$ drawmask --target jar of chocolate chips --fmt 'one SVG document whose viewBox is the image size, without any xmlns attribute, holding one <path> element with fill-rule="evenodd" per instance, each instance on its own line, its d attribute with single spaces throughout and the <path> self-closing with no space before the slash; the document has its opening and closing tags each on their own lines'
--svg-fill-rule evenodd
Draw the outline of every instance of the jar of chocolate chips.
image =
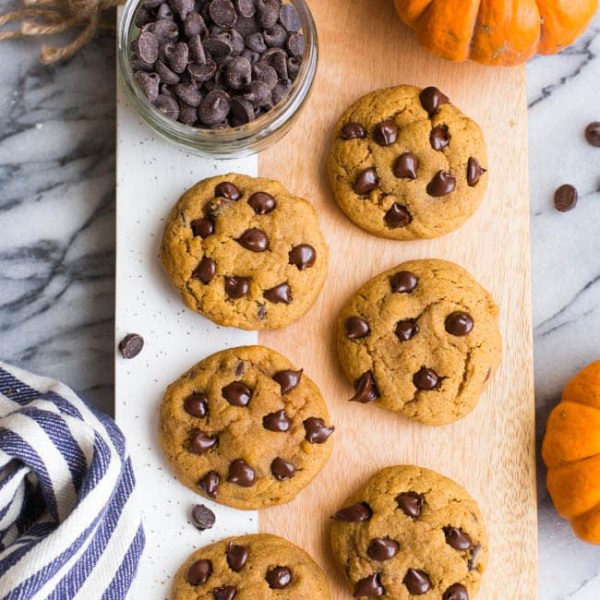
<svg viewBox="0 0 600 600">
<path fill-rule="evenodd" d="M 119 35 L 119 67 L 125 91 L 142 118 L 161 135 L 195 153 L 220 158 L 248 155 L 259 151 L 285 134 L 307 98 L 315 76 L 318 52 L 316 26 L 305 0 L 129 0 L 121 15 Z"/>
</svg>

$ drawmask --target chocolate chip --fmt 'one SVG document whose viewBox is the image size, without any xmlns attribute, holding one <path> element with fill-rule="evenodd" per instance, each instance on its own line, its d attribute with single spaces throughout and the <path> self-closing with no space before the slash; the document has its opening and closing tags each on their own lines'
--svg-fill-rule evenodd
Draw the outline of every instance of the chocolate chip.
<svg viewBox="0 0 600 600">
<path fill-rule="evenodd" d="M 303 369 L 297 371 L 289 370 L 283 370 L 278 372 L 273 375 L 273 379 L 280 385 L 281 389 L 281 393 L 285 395 L 294 389 L 299 385 L 303 373 Z"/>
<path fill-rule="evenodd" d="M 467 591 L 465 587 L 458 583 L 450 586 L 444 593 L 441 600 L 469 600 L 469 596 Z"/>
<path fill-rule="evenodd" d="M 263 424 L 264 428 L 274 432 L 287 432 L 291 428 L 292 422 L 287 416 L 284 409 L 280 410 L 272 413 L 270 413 L 263 417 Z"/>
<path fill-rule="evenodd" d="M 294 81 L 300 71 L 302 63 L 301 57 L 294 57 L 289 57 L 287 62 L 288 74 L 291 80 Z"/>
<path fill-rule="evenodd" d="M 482 549 L 481 545 L 474 545 L 470 551 L 470 557 L 467 564 L 469 571 L 476 570 L 479 560 L 479 555 Z"/>
<path fill-rule="evenodd" d="M 321 444 L 325 442 L 335 430 L 334 426 L 327 427 L 323 419 L 315 417 L 310 417 L 303 422 L 306 434 L 305 435 L 305 439 L 312 444 Z"/>
<path fill-rule="evenodd" d="M 214 498 L 217 496 L 218 490 L 220 483 L 220 477 L 218 473 L 214 471 L 209 471 L 197 484 L 209 497 Z"/>
<path fill-rule="evenodd" d="M 592 122 L 586 127 L 585 134 L 586 139 L 589 144 L 595 147 L 600 147 L 600 122 Z"/>
<path fill-rule="evenodd" d="M 280 9 L 279 21 L 287 31 L 291 33 L 298 32 L 301 28 L 301 22 L 297 10 L 293 4 L 283 4 Z"/>
<path fill-rule="evenodd" d="M 437 197 L 441 197 L 450 194 L 456 187 L 456 180 L 450 172 L 441 170 L 436 173 L 436 174 L 427 186 L 427 192 L 430 196 Z"/>
<path fill-rule="evenodd" d="M 246 546 L 234 544 L 230 542 L 227 546 L 226 553 L 226 557 L 229 568 L 235 572 L 239 572 L 245 565 L 248 559 L 249 553 L 248 547 Z"/>
<path fill-rule="evenodd" d="M 232 125 L 236 127 L 247 124 L 255 119 L 255 112 L 251 103 L 243 98 L 232 97 L 231 118 Z"/>
<path fill-rule="evenodd" d="M 305 47 L 305 36 L 301 33 L 293 33 L 288 36 L 287 42 L 287 47 L 288 51 L 291 56 L 299 58 L 303 56 Z"/>
<path fill-rule="evenodd" d="M 159 94 L 160 78 L 158 74 L 154 73 L 149 73 L 142 71 L 135 72 L 135 77 L 144 93 L 150 102 L 154 102 L 157 98 Z"/>
<path fill-rule="evenodd" d="M 166 117 L 173 120 L 177 120 L 179 116 L 180 111 L 179 106 L 176 99 L 161 92 L 157 98 L 154 103 L 155 108 L 160 112 Z"/>
<path fill-rule="evenodd" d="M 249 85 L 252 78 L 252 66 L 246 57 L 236 56 L 229 61 L 226 66 L 226 80 L 229 86 L 234 90 L 239 90 Z"/>
<path fill-rule="evenodd" d="M 174 12 L 179 15 L 181 20 L 185 20 L 186 16 L 194 9 L 194 0 L 169 0 L 169 3 Z"/>
<path fill-rule="evenodd" d="M 370 543 L 367 549 L 368 556 L 375 560 L 382 562 L 393 558 L 398 552 L 400 547 L 399 543 L 394 540 L 387 538 L 375 538 Z"/>
<path fill-rule="evenodd" d="M 476 186 L 479 181 L 481 177 L 486 171 L 481 165 L 477 159 L 470 157 L 468 161 L 467 170 L 467 182 L 470 187 Z"/>
<path fill-rule="evenodd" d="M 240 199 L 242 194 L 236 185 L 232 183 L 227 181 L 223 181 L 216 186 L 214 191 L 215 197 L 221 197 L 225 198 L 229 200 L 236 201 Z"/>
<path fill-rule="evenodd" d="M 191 515 L 192 524 L 200 531 L 204 531 L 213 527 L 215 523 L 216 519 L 214 512 L 204 505 L 198 504 L 193 507 Z"/>
<path fill-rule="evenodd" d="M 438 125 L 433 128 L 430 134 L 430 143 L 432 148 L 437 151 L 441 151 L 449 145 L 450 141 L 450 136 L 447 125 Z"/>
<path fill-rule="evenodd" d="M 216 262 L 212 259 L 204 256 L 200 263 L 192 273 L 191 277 L 200 281 L 206 285 L 210 283 L 214 277 L 216 273 Z"/>
<path fill-rule="evenodd" d="M 254 17 L 246 17 L 240 14 L 237 19 L 235 27 L 240 34 L 244 37 L 261 30 L 259 25 Z"/>
<path fill-rule="evenodd" d="M 407 152 L 399 156 L 394 163 L 393 170 L 394 175 L 399 178 L 405 178 L 413 180 L 417 178 L 417 172 L 419 165 L 419 159 L 414 154 Z"/>
<path fill-rule="evenodd" d="M 243 56 L 249 60 L 252 65 L 255 65 L 259 60 L 261 55 L 258 53 L 253 51 L 246 48 L 242 53 L 242 57 Z"/>
<path fill-rule="evenodd" d="M 134 42 L 133 46 L 133 50 L 136 56 L 141 60 L 149 64 L 153 64 L 157 61 L 159 52 L 159 42 L 155 34 L 149 31 L 143 31 Z"/>
<path fill-rule="evenodd" d="M 280 79 L 284 81 L 288 79 L 287 62 L 288 55 L 282 48 L 270 48 L 261 56 L 261 61 L 265 61 L 269 65 L 273 67 L 277 73 Z"/>
<path fill-rule="evenodd" d="M 359 174 L 354 184 L 353 189 L 356 194 L 365 195 L 377 188 L 379 184 L 379 179 L 375 168 L 367 168 Z"/>
<path fill-rule="evenodd" d="M 247 202 L 257 215 L 265 215 L 271 212 L 275 209 L 276 205 L 274 197 L 269 194 L 265 192 L 256 192 L 250 196 Z"/>
<path fill-rule="evenodd" d="M 146 30 L 154 34 L 160 44 L 164 44 L 176 41 L 179 35 L 179 29 L 176 23 L 175 23 L 170 19 L 160 19 L 146 26 Z M 159 53 L 160 55 L 160 48 Z"/>
<path fill-rule="evenodd" d="M 436 389 L 439 386 L 440 380 L 438 376 L 434 370 L 424 367 L 422 367 L 413 377 L 413 382 L 415 386 L 418 390 L 429 391 Z"/>
<path fill-rule="evenodd" d="M 393 144 L 397 141 L 399 133 L 399 129 L 396 123 L 392 120 L 386 120 L 376 125 L 373 132 L 373 137 L 377 144 L 381 146 L 388 146 Z"/>
<path fill-rule="evenodd" d="M 200 105 L 198 113 L 200 121 L 206 125 L 214 125 L 219 123 L 225 119 L 231 110 L 231 100 L 228 94 L 222 90 L 216 89 L 207 94 Z"/>
<path fill-rule="evenodd" d="M 198 586 L 204 584 L 208 580 L 212 573 L 213 569 L 211 561 L 206 559 L 202 559 L 191 564 L 187 572 L 187 582 L 193 586 Z"/>
<path fill-rule="evenodd" d="M 402 342 L 408 341 L 413 337 L 419 332 L 419 328 L 416 319 L 405 319 L 397 322 L 396 326 L 394 331 L 397 338 Z"/>
<path fill-rule="evenodd" d="M 272 94 L 272 98 L 273 104 L 277 104 L 279 102 L 288 94 L 291 87 L 291 81 L 278 81 L 278 82 L 273 89 Z"/>
<path fill-rule="evenodd" d="M 366 128 L 362 124 L 355 122 L 347 122 L 342 128 L 340 132 L 341 138 L 345 140 L 357 139 L 361 139 L 366 138 L 367 134 Z"/>
<path fill-rule="evenodd" d="M 232 27 L 236 21 L 236 12 L 233 3 L 229 0 L 212 0 L 209 7 L 209 13 L 214 23 L 221 27 L 226 28 Z"/>
<path fill-rule="evenodd" d="M 356 393 L 349 400 L 361 403 L 368 403 L 377 399 L 379 395 L 373 375 L 371 371 L 367 371 L 360 376 L 355 382 L 354 385 Z"/>
<path fill-rule="evenodd" d="M 225 290 L 228 296 L 232 299 L 238 299 L 243 297 L 247 295 L 249 290 L 249 279 L 241 277 L 227 276 L 225 279 Z"/>
<path fill-rule="evenodd" d="M 287 587 L 292 581 L 292 574 L 289 568 L 280 566 L 277 566 L 268 570 L 266 576 L 266 580 L 268 584 L 271 589 L 283 589 Z"/>
<path fill-rule="evenodd" d="M 264 83 L 271 89 L 275 87 L 278 82 L 278 77 L 277 73 L 274 68 L 264 62 L 260 62 L 252 66 L 252 74 L 255 79 Z"/>
<path fill-rule="evenodd" d="M 393 275 L 390 280 L 391 289 L 393 293 L 411 293 L 416 287 L 418 283 L 418 278 L 414 273 L 407 271 L 402 271 Z"/>
<path fill-rule="evenodd" d="M 212 61 L 209 61 L 203 64 L 191 64 L 187 67 L 187 71 L 189 75 L 192 79 L 198 83 L 207 82 L 215 75 L 217 68 L 216 64 Z"/>
<path fill-rule="evenodd" d="M 301 244 L 294 247 L 288 254 L 289 264 L 294 265 L 301 271 L 311 267 L 316 263 L 316 252 L 314 248 L 307 244 Z"/>
<path fill-rule="evenodd" d="M 253 468 L 248 465 L 243 459 L 236 459 L 230 463 L 227 481 L 233 483 L 245 488 L 252 487 L 256 481 L 256 474 Z"/>
<path fill-rule="evenodd" d="M 256 0 L 235 0 L 235 6 L 239 14 L 245 17 L 253 17 L 256 12 Z"/>
<path fill-rule="evenodd" d="M 231 43 L 233 56 L 241 56 L 246 47 L 245 48 L 244 38 L 241 34 L 237 29 L 230 29 L 227 31 Z"/>
<path fill-rule="evenodd" d="M 569 184 L 564 184 L 557 189 L 554 196 L 554 204 L 556 209 L 561 212 L 566 212 L 572 210 L 576 206 L 578 198 L 578 193 L 575 187 Z"/>
<path fill-rule="evenodd" d="M 184 33 L 188 38 L 192 38 L 196 36 L 200 39 L 208 34 L 208 29 L 202 16 L 197 12 L 190 12 L 186 17 L 183 24 L 183 29 Z M 191 49 L 190 39 L 188 43 Z"/>
<path fill-rule="evenodd" d="M 261 107 L 271 103 L 271 88 L 266 83 L 256 80 L 251 82 L 248 88 L 248 92 L 243 97 L 250 102 L 256 107 Z"/>
<path fill-rule="evenodd" d="M 428 113 L 430 117 L 433 116 L 440 106 L 450 102 L 448 97 L 435 87 L 426 87 L 420 94 L 420 101 L 423 107 Z"/>
<path fill-rule="evenodd" d="M 144 340 L 142 336 L 136 333 L 132 333 L 126 335 L 119 343 L 118 348 L 123 358 L 128 359 L 135 358 L 142 350 L 144 346 Z"/>
<path fill-rule="evenodd" d="M 370 328 L 368 322 L 363 318 L 355 316 L 351 316 L 346 319 L 344 323 L 345 335 L 348 339 L 355 340 L 364 338 L 370 334 Z"/>
<path fill-rule="evenodd" d="M 264 53 L 268 49 L 262 32 L 256 32 L 246 37 L 245 42 L 247 48 L 251 50 L 260 54 Z"/>
<path fill-rule="evenodd" d="M 192 416 L 198 418 L 203 418 L 207 416 L 209 408 L 208 400 L 205 394 L 199 393 L 193 393 L 184 400 L 184 407 L 185 411 Z"/>
<path fill-rule="evenodd" d="M 209 236 L 213 234 L 215 228 L 214 221 L 210 218 L 202 218 L 194 220 L 190 223 L 192 230 L 194 236 L 198 236 L 204 239 Z"/>
<path fill-rule="evenodd" d="M 179 119 L 181 123 L 192 125 L 198 120 L 198 114 L 197 109 L 191 106 L 181 103 L 180 108 L 180 114 Z"/>
<path fill-rule="evenodd" d="M 233 600 L 237 593 L 237 588 L 234 586 L 221 586 L 223 587 L 213 588 L 213 594 L 214 600 Z"/>
<path fill-rule="evenodd" d="M 165 3 L 160 5 L 156 13 L 156 17 L 159 19 L 164 19 L 162 18 L 171 19 L 173 18 L 173 13 L 170 7 L 167 3 Z"/>
<path fill-rule="evenodd" d="M 207 452 L 218 444 L 218 436 L 212 436 L 200 430 L 196 429 L 192 432 L 189 442 L 188 448 L 191 453 L 201 455 Z"/>
<path fill-rule="evenodd" d="M 472 331 L 474 324 L 472 317 L 467 313 L 460 311 L 456 311 L 447 316 L 445 320 L 445 328 L 448 333 L 455 336 L 465 336 Z"/>
<path fill-rule="evenodd" d="M 181 83 L 174 86 L 174 91 L 177 96 L 186 104 L 193 107 L 197 108 L 200 104 L 203 98 L 198 90 L 196 85 L 192 83 L 186 84 Z"/>
<path fill-rule="evenodd" d="M 252 397 L 252 390 L 245 384 L 239 381 L 235 381 L 223 387 L 221 391 L 223 396 L 230 405 L 238 407 L 247 407 Z"/>
<path fill-rule="evenodd" d="M 289 304 L 292 302 L 291 287 L 286 283 L 282 283 L 270 289 L 264 291 L 263 295 L 269 302 L 276 303 L 280 303 Z"/>
<path fill-rule="evenodd" d="M 178 42 L 174 45 L 165 46 L 165 54 L 169 66 L 172 71 L 179 74 L 183 73 L 188 65 L 189 61 L 189 46 L 184 42 Z"/>
<path fill-rule="evenodd" d="M 412 218 L 406 207 L 403 206 L 397 203 L 394 203 L 389 210 L 385 213 L 384 220 L 387 226 L 392 229 L 406 226 L 412 222 Z"/>
<path fill-rule="evenodd" d="M 265 42 L 268 47 L 283 47 L 288 39 L 288 35 L 284 27 L 280 24 L 276 24 L 271 27 L 264 30 L 263 37 Z"/>
<path fill-rule="evenodd" d="M 279 481 L 283 481 L 287 480 L 291 478 L 295 475 L 295 467 L 290 463 L 286 461 L 279 457 L 277 457 L 272 461 L 271 466 L 271 472 L 275 478 Z"/>
<path fill-rule="evenodd" d="M 381 578 L 379 573 L 377 573 L 360 580 L 355 584 L 354 591 L 354 598 L 367 597 L 379 597 L 385 595 L 386 591 L 381 582 Z"/>
<path fill-rule="evenodd" d="M 370 520 L 373 514 L 373 512 L 369 504 L 365 502 L 360 502 L 347 506 L 335 513 L 333 519 L 345 522 L 365 522 Z"/>
<path fill-rule="evenodd" d="M 408 517 L 416 518 L 420 516 L 422 508 L 424 504 L 424 497 L 420 494 L 413 492 L 406 492 L 398 495 L 395 499 L 399 509 L 403 511 Z"/>
<path fill-rule="evenodd" d="M 258 23 L 264 28 L 272 27 L 279 20 L 280 6 L 278 0 L 257 0 L 258 14 Z"/>
<path fill-rule="evenodd" d="M 471 539 L 462 529 L 449 526 L 443 528 L 446 543 L 456 550 L 463 551 L 470 549 L 473 545 Z"/>
<path fill-rule="evenodd" d="M 135 20 L 134 21 L 136 26 L 140 29 L 149 23 L 154 22 L 154 16 L 152 11 L 145 7 L 141 7 L 137 12 L 135 16 Z"/>
<path fill-rule="evenodd" d="M 253 252 L 257 253 L 266 251 L 269 245 L 267 236 L 262 230 L 255 228 L 250 228 L 243 233 L 236 241 L 243 247 Z"/>
<path fill-rule="evenodd" d="M 421 595 L 427 593 L 432 587 L 431 581 L 427 573 L 421 570 L 409 568 L 403 580 L 403 583 L 411 595 Z"/>
</svg>

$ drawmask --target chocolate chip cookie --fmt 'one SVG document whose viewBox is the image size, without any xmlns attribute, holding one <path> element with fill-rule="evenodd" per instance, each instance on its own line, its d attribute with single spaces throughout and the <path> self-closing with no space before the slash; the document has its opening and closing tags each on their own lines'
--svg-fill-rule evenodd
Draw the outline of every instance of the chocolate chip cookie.
<svg viewBox="0 0 600 600">
<path fill-rule="evenodd" d="M 417 595 L 430 600 L 469 600 L 475 597 L 487 560 L 487 536 L 483 518 L 476 503 L 462 487 L 455 482 L 431 470 L 414 466 L 396 466 L 384 469 L 371 478 L 362 489 L 352 495 L 334 516 L 331 529 L 331 542 L 334 555 L 353 591 L 355 598 L 384 597 L 393 600 L 407 600 Z"/>
<path fill-rule="evenodd" d="M 295 600 L 305 599 L 318 600 L 329 600 L 330 594 L 327 581 L 321 569 L 307 553 L 287 540 L 273 535 L 257 534 L 233 538 L 228 538 L 195 551 L 182 566 L 176 575 L 172 589 L 171 600 L 195 600 L 199 599 L 214 600 Z"/>
<path fill-rule="evenodd" d="M 430 425 L 443 425 L 457 420 L 473 410 L 483 390 L 500 362 L 502 344 L 497 321 L 499 310 L 490 294 L 458 265 L 440 260 L 430 259 L 406 262 L 372 279 L 346 302 L 339 317 L 337 327 L 337 346 L 340 363 L 356 390 L 351 400 L 362 403 L 371 403 Z"/>
<path fill-rule="evenodd" d="M 259 345 L 225 350 L 210 356 L 185 373 L 167 389 L 160 410 L 160 441 L 164 453 L 179 480 L 193 490 L 220 503 L 241 509 L 258 509 L 290 501 L 316 477 L 331 456 L 333 430 L 326 405 L 318 388 L 301 369 L 295 369 L 287 359 L 274 351 Z"/>
<path fill-rule="evenodd" d="M 328 250 L 320 229 L 317 214 L 310 203 L 292 195 L 279 182 L 236 174 L 230 174 L 203 180 L 185 193 L 174 208 L 167 222 L 161 248 L 162 261 L 170 280 L 188 306 L 218 324 L 252 330 L 278 328 L 289 324 L 303 316 L 315 302 L 323 285 L 326 274 Z"/>
<path fill-rule="evenodd" d="M 449 102 L 448 97 L 434 87 L 424 89 L 404 85 L 393 88 L 377 90 L 361 98 L 344 113 L 335 127 L 333 146 L 329 158 L 329 176 L 337 203 L 355 224 L 377 236 L 400 240 L 437 237 L 457 229 L 476 211 L 483 197 L 487 182 L 487 159 L 484 139 L 480 127 Z"/>
</svg>

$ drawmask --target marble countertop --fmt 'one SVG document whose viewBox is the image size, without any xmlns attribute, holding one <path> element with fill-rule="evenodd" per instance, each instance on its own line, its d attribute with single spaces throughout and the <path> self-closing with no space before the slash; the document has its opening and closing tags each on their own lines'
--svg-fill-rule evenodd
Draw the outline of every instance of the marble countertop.
<svg viewBox="0 0 600 600">
<path fill-rule="evenodd" d="M 115 61 L 114 38 L 104 34 L 68 63 L 51 69 L 39 65 L 34 41 L 3 42 L 1 48 L 3 77 L 0 82 L 0 360 L 64 380 L 89 401 L 107 412 L 112 412 L 113 381 L 115 130 Z M 548 413 L 558 400 L 564 383 L 580 368 L 599 357 L 598 338 L 600 331 L 600 151 L 586 144 L 582 133 L 588 122 L 600 119 L 600 14 L 585 36 L 559 56 L 534 58 L 528 66 L 529 124 L 536 394 L 538 438 L 543 433 Z M 600 549 L 578 541 L 552 508 L 539 468 L 539 540 L 540 600 L 590 600 L 600 598 Z M 568 182 L 578 187 L 581 200 L 573 212 L 562 214 L 553 210 L 552 195 L 558 185 Z"/>
</svg>

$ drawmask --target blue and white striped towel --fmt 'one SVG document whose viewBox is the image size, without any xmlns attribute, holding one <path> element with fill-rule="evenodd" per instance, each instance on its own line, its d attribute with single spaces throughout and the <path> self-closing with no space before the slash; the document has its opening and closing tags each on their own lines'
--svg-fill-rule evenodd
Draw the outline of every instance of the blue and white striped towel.
<svg viewBox="0 0 600 600">
<path fill-rule="evenodd" d="M 123 435 L 111 419 L 90 409 L 74 392 L 62 384 L 0 363 L 0 600 L 121 600 L 127 598 L 144 546 L 144 534 L 134 491 L 135 482 Z"/>
</svg>

